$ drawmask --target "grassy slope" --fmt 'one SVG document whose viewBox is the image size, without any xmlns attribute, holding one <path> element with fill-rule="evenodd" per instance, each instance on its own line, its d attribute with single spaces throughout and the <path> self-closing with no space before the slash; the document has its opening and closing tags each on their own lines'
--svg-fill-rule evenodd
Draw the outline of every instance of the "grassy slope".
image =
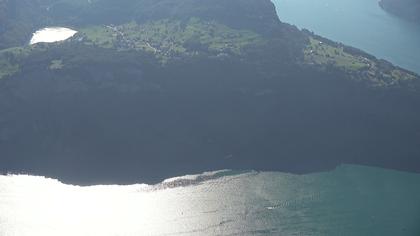
<svg viewBox="0 0 420 236">
<path fill-rule="evenodd" d="M 246 46 L 263 42 L 263 38 L 259 35 L 251 31 L 243 30 L 236 30 L 215 22 L 203 21 L 197 18 L 192 18 L 186 22 L 174 20 L 161 20 L 140 24 L 133 22 L 117 26 L 94 26 L 81 29 L 81 35 L 85 43 L 107 48 L 116 48 L 120 50 L 140 50 L 153 53 L 164 62 L 173 58 L 193 55 L 199 52 L 214 54 L 223 53 L 240 55 Z"/>
<path fill-rule="evenodd" d="M 226 17 L 228 10 L 240 3 L 220 2 L 220 9 L 214 7 L 214 2 L 210 1 L 199 2 L 187 0 L 180 0 L 176 7 L 177 11 L 172 11 L 173 7 L 170 2 L 165 0 L 160 2 L 148 1 L 139 2 L 126 0 L 118 4 L 112 1 L 106 0 L 84 1 L 54 0 L 43 0 L 41 6 L 48 7 L 50 20 L 60 15 L 62 9 L 76 10 L 75 17 L 87 22 L 76 27 L 80 32 L 77 36 L 83 43 L 109 49 L 142 51 L 154 54 L 159 60 L 164 63 L 170 60 L 193 56 L 199 54 L 210 56 L 245 56 L 249 47 L 258 47 L 264 44 L 277 52 L 276 57 L 285 57 L 284 52 L 277 48 L 289 48 L 296 37 L 308 37 L 307 44 L 296 43 L 297 47 L 291 50 L 293 55 L 303 53 L 304 57 L 299 63 L 325 69 L 332 68 L 337 69 L 357 80 L 364 81 L 375 87 L 395 87 L 415 80 L 418 76 L 379 60 L 357 53 L 348 52 L 344 46 L 324 41 L 320 44 L 318 39 L 305 35 L 300 32 L 287 29 L 287 25 L 277 25 L 277 30 L 281 28 L 285 31 L 272 37 L 264 33 L 255 33 L 267 31 L 255 26 L 244 26 L 236 22 L 232 22 L 232 17 Z M 26 54 L 13 49 L 0 51 L 0 79 L 18 73 L 20 64 L 24 59 Z M 271 29 L 274 21 L 270 15 L 260 22 L 255 18 L 262 17 L 259 11 L 266 11 L 271 7 L 267 3 L 260 9 L 250 9 L 256 2 L 249 0 L 240 0 L 244 6 L 250 3 L 249 7 L 238 9 L 238 22 L 257 21 Z M 115 20 L 117 25 L 106 24 L 106 12 L 117 9 L 124 10 L 125 14 L 117 14 L 120 18 Z M 64 16 L 58 22 L 71 22 L 73 18 L 71 13 L 68 17 Z M 149 14 L 154 12 L 150 19 L 137 19 L 136 17 Z M 33 47 L 29 46 L 19 50 L 30 52 Z M 84 12 L 78 13 L 79 7 Z M 253 14 L 243 14 L 249 11 Z M 20 5 L 25 6 L 24 0 Z M 201 9 L 199 14 L 196 9 Z M 208 14 L 207 11 L 216 13 Z"/>
<path fill-rule="evenodd" d="M 398 86 L 402 83 L 410 83 L 411 81 L 418 80 L 418 77 L 411 73 L 393 66 L 388 66 L 388 68 L 383 68 L 384 62 L 363 56 L 363 55 L 354 54 L 347 52 L 343 46 L 332 45 L 310 37 L 309 43 L 304 51 L 305 57 L 305 63 L 312 64 L 319 66 L 332 66 L 343 70 L 352 75 L 351 77 L 368 82 L 370 86 L 379 87 L 389 87 Z"/>
<path fill-rule="evenodd" d="M 256 33 L 246 30 L 236 30 L 215 22 L 211 22 L 203 21 L 197 18 L 192 18 L 186 22 L 165 20 L 154 21 L 143 24 L 139 24 L 132 22 L 117 26 L 99 26 L 97 25 L 80 28 L 78 34 L 72 39 L 87 45 L 95 46 L 100 48 L 113 49 L 120 51 L 126 51 L 131 50 L 147 52 L 154 54 L 163 64 L 169 60 L 192 56 L 202 53 L 215 56 L 219 55 L 241 55 L 247 46 L 263 43 L 264 39 Z M 35 51 L 47 50 L 52 47 L 60 47 L 61 42 L 53 44 L 45 44 L 31 45 L 6 49 L 0 51 L 0 79 L 14 75 L 20 71 L 20 66 L 28 55 Z M 62 61 L 55 60 L 51 62 L 51 69 L 58 69 L 64 66 Z"/>
<path fill-rule="evenodd" d="M 197 18 L 192 18 L 187 21 L 171 20 L 159 20 L 141 24 L 134 22 L 118 25 L 101 26 L 95 25 L 79 29 L 79 33 L 72 39 L 88 45 L 120 51 L 134 50 L 154 54 L 159 61 L 164 64 L 170 60 L 193 56 L 200 53 L 209 56 L 242 56 L 246 53 L 249 46 L 256 46 L 273 43 L 269 39 L 249 30 L 237 30 L 213 21 L 204 21 Z M 307 44 L 303 49 L 304 64 L 321 68 L 332 67 L 351 75 L 354 79 L 363 81 L 374 87 L 392 87 L 399 86 L 403 83 L 409 83 L 417 79 L 415 75 L 391 65 L 383 66 L 383 62 L 363 55 L 349 52 L 342 46 L 310 37 Z M 48 45 L 43 44 L 33 46 L 17 47 L 0 51 L 0 79 L 19 73 L 20 64 L 32 51 L 46 50 L 50 47 L 59 47 L 60 43 Z M 51 68 L 57 69 L 63 67 L 62 62 L 51 62 Z"/>
</svg>

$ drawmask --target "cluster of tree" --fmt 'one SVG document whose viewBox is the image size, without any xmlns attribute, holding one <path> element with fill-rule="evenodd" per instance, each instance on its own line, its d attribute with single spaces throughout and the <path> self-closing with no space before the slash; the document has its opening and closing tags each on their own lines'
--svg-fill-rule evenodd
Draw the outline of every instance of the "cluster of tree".
<svg viewBox="0 0 420 236">
<path fill-rule="evenodd" d="M 30 36 L 37 27 L 40 27 L 48 22 L 47 12 L 44 6 L 55 0 L 22 0 L 20 1 L 4 0 L 0 2 L 0 50 L 6 48 L 24 44 L 29 41 Z"/>
</svg>

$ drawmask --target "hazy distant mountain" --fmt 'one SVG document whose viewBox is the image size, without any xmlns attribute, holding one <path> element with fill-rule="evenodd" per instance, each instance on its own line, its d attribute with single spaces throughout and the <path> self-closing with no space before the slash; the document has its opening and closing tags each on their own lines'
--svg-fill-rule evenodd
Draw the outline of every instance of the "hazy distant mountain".
<svg viewBox="0 0 420 236">
<path fill-rule="evenodd" d="M 2 1 L 2 9 L 11 19 L 1 26 L 0 43 L 0 118 L 0 171 L 27 172 L 58 177 L 67 181 L 86 183 L 92 181 L 134 182 L 139 180 L 156 181 L 166 177 L 217 169 L 248 169 L 305 172 L 331 168 L 341 163 L 366 164 L 420 172 L 420 115 L 419 76 L 356 49 L 336 43 L 279 21 L 270 0 L 96 0 L 87 1 L 46 1 Z M 37 28 L 50 25 L 71 27 L 79 32 L 72 39 L 59 43 L 25 46 L 31 33 Z"/>
<path fill-rule="evenodd" d="M 390 12 L 403 18 L 414 21 L 419 22 L 420 22 L 420 1 L 418 0 L 381 0 L 380 3 L 381 7 Z"/>
</svg>

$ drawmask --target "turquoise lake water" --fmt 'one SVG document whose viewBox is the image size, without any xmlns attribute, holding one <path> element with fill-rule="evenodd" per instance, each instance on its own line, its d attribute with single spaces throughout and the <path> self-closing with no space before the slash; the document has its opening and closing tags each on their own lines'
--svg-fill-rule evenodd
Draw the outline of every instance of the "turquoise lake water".
<svg viewBox="0 0 420 236">
<path fill-rule="evenodd" d="M 62 184 L 55 180 L 32 176 L 0 176 L 0 236 L 30 236 L 37 235 L 50 236 L 99 235 L 104 236 L 127 235 L 183 235 L 187 236 L 230 235 L 253 236 L 258 235 L 313 236 L 420 236 L 420 175 L 376 168 L 348 165 L 343 165 L 332 171 L 302 175 L 297 175 L 275 172 L 238 172 L 226 171 L 195 176 L 186 176 L 172 179 L 156 185 L 102 186 L 81 187 Z"/>
<path fill-rule="evenodd" d="M 300 29 L 305 28 L 317 34 L 361 49 L 379 58 L 385 59 L 401 67 L 420 73 L 420 25 L 400 19 L 386 12 L 378 6 L 378 0 L 272 0 L 276 6 L 279 17 L 281 21 L 295 25 Z"/>
</svg>

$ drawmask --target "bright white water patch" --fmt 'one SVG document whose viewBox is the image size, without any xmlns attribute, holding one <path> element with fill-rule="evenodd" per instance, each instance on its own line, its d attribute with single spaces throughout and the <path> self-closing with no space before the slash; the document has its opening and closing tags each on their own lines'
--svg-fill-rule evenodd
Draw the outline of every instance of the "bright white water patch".
<svg viewBox="0 0 420 236">
<path fill-rule="evenodd" d="M 243 172 L 223 171 L 170 179 L 157 185 L 103 186 L 82 187 L 63 184 L 56 180 L 40 177 L 19 175 L 9 176 L 0 176 L 0 236 L 68 236 L 99 235 L 103 236 L 126 235 L 266 235 L 298 235 L 313 236 L 326 235 L 391 236 L 420 235 L 420 175 L 358 166 L 341 166 L 334 171 L 300 176 L 275 172 Z"/>
<path fill-rule="evenodd" d="M 30 45 L 42 42 L 48 43 L 66 40 L 67 39 L 71 37 L 77 33 L 77 31 L 68 28 L 58 27 L 51 27 L 47 28 L 44 28 L 35 32 L 32 37 L 30 41 Z"/>
</svg>

